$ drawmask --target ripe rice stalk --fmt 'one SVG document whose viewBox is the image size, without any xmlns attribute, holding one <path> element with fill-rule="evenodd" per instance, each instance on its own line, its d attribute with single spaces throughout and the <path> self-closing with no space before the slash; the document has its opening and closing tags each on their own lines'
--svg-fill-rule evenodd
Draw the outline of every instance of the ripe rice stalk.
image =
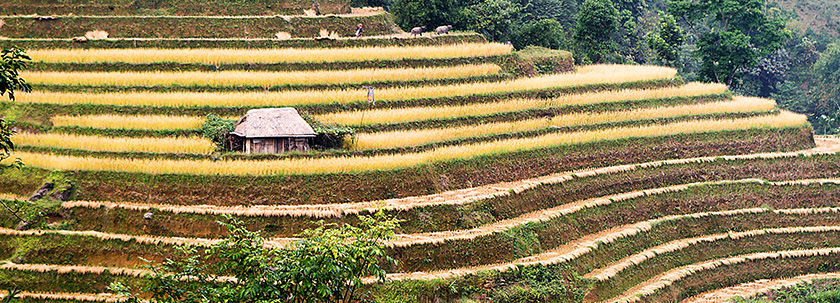
<svg viewBox="0 0 840 303">
<path fill-rule="evenodd" d="M 133 129 L 156 130 L 171 130 L 194 129 L 200 128 L 204 121 L 204 117 L 186 116 L 150 115 L 123 115 L 108 114 L 104 115 L 95 115 L 75 116 L 65 115 L 55 116 L 51 118 L 54 127 L 73 126 L 107 129 Z"/>
<path fill-rule="evenodd" d="M 88 63 L 119 62 L 139 64 L 166 62 L 211 64 L 284 63 L 296 63 L 382 61 L 410 59 L 440 59 L 489 56 L 507 54 L 512 51 L 512 47 L 501 43 L 466 43 L 440 46 L 417 46 L 405 47 L 397 46 L 375 47 L 321 48 L 244 49 L 158 49 L 154 48 L 138 49 L 36 49 L 28 51 L 29 55 L 37 61 L 52 63 Z"/>
<path fill-rule="evenodd" d="M 319 84 L 341 84 L 386 81 L 408 81 L 428 79 L 462 78 L 495 74 L 502 69 L 494 64 L 469 64 L 454 66 L 414 68 L 368 69 L 279 72 L 251 71 L 231 71 L 209 72 L 198 71 L 182 72 L 25 72 L 22 76 L 31 84 L 57 85 L 116 86 L 259 86 L 266 87 L 286 85 Z"/>
<path fill-rule="evenodd" d="M 708 84 L 695 82 L 678 87 L 671 87 L 652 89 L 631 89 L 615 91 L 592 92 L 580 94 L 567 95 L 551 99 L 517 99 L 495 102 L 464 105 L 423 107 L 388 109 L 379 109 L 360 111 L 342 112 L 319 115 L 318 120 L 347 125 L 372 124 L 384 124 L 437 119 L 484 115 L 505 112 L 519 111 L 529 109 L 553 107 L 569 105 L 579 105 L 674 97 L 696 96 L 723 93 L 728 88 L 722 84 Z"/>
<path fill-rule="evenodd" d="M 63 148 L 96 151 L 125 152 L 175 153 L 211 154 L 215 149 L 214 144 L 208 139 L 197 137 L 144 137 L 140 138 L 124 137 L 109 137 L 66 134 L 54 134 L 18 133 L 13 138 L 14 142 L 22 146 L 33 146 Z"/>
<path fill-rule="evenodd" d="M 554 133 L 535 137 L 500 140 L 496 141 L 444 147 L 422 152 L 387 155 L 284 159 L 274 160 L 227 160 L 223 161 L 150 159 L 100 158 L 52 155 L 23 152 L 15 153 L 28 165 L 47 169 L 134 172 L 141 172 L 155 174 L 192 174 L 205 175 L 212 174 L 235 175 L 312 174 L 322 173 L 359 172 L 378 170 L 390 170 L 422 164 L 460 159 L 467 159 L 478 156 L 537 149 L 555 146 L 625 138 L 661 136 L 689 133 L 708 132 L 757 128 L 780 128 L 801 126 L 807 122 L 804 116 L 787 112 L 778 115 L 731 119 L 692 121 L 653 125 L 564 133 Z"/>
<path fill-rule="evenodd" d="M 690 115 L 702 115 L 720 113 L 736 113 L 769 111 L 775 107 L 775 101 L 766 99 L 737 97 L 732 101 L 718 102 L 706 104 L 696 104 L 667 107 L 637 109 L 633 110 L 597 113 L 577 113 L 558 116 L 549 119 L 539 118 L 520 121 L 494 123 L 447 128 L 411 130 L 371 133 L 361 133 L 357 135 L 353 148 L 358 149 L 386 148 L 412 146 L 434 142 L 494 134 L 534 130 L 555 126 L 556 127 L 648 119 L 674 117 Z"/>
<path fill-rule="evenodd" d="M 262 92 L 192 93 L 185 92 L 173 93 L 134 92 L 128 93 L 102 93 L 35 92 L 18 96 L 17 101 L 26 103 L 69 104 L 126 105 L 141 106 L 178 106 L 193 107 L 200 106 L 233 107 L 247 106 L 252 107 L 287 106 L 338 103 L 342 104 L 365 101 L 367 97 L 367 90 L 345 89 L 347 90 L 326 90 Z M 385 101 L 462 96 L 534 90 L 592 84 L 623 83 L 627 82 L 673 78 L 676 73 L 675 69 L 652 66 L 605 65 L 594 65 L 580 68 L 576 73 L 551 75 L 494 82 L 484 82 L 422 87 L 392 88 L 377 90 L 375 99 Z"/>
</svg>

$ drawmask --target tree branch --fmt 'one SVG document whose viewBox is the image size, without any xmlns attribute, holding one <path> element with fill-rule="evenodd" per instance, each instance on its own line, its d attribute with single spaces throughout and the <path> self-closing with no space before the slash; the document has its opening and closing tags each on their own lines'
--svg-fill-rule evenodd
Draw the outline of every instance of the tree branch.
<svg viewBox="0 0 840 303">
<path fill-rule="evenodd" d="M 17 211 L 13 210 L 2 200 L 0 200 L 0 204 L 1 204 L 14 216 L 19 220 L 27 223 L 29 222 L 25 220 L 24 219 L 17 215 Z"/>
</svg>

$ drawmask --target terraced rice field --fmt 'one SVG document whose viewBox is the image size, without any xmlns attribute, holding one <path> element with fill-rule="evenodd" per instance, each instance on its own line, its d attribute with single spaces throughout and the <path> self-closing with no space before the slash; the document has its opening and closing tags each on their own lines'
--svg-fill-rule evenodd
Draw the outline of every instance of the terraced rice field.
<svg viewBox="0 0 840 303">
<path fill-rule="evenodd" d="M 329 223 L 358 224 L 358 217 L 380 209 L 404 221 L 386 251 L 400 263 L 388 269 L 390 282 L 380 285 L 366 279 L 373 300 L 386 302 L 489 300 L 513 289 L 535 289 L 521 274 L 533 271 L 564 279 L 565 287 L 580 292 L 575 302 L 667 302 L 718 297 L 701 293 L 760 280 L 840 271 L 840 138 L 813 136 L 804 116 L 779 110 L 773 100 L 732 96 L 724 85 L 680 82 L 674 69 L 651 66 L 594 65 L 573 67 L 561 52 L 545 52 L 562 73 L 523 74 L 533 62 L 500 43 L 459 42 L 459 37 L 339 40 L 250 41 L 261 47 L 242 47 L 240 33 L 231 33 L 231 41 L 189 40 L 161 33 L 161 39 L 109 40 L 63 47 L 30 50 L 35 66 L 23 76 L 39 90 L 0 105 L 0 114 L 19 123 L 21 130 L 14 138 L 24 169 L 0 168 L 0 201 L 21 203 L 46 182 L 58 184 L 49 197 L 73 183 L 69 200 L 53 202 L 47 219 L 25 230 L 16 230 L 19 220 L 0 210 L 0 284 L 17 284 L 25 291 L 20 297 L 46 301 L 118 301 L 101 281 L 122 281 L 136 286 L 145 280 L 141 258 L 159 261 L 172 256 L 176 245 L 212 246 L 227 234 L 216 222 L 228 214 L 268 237 L 267 247 L 283 247 L 319 218 Z M 323 122 L 356 129 L 356 136 L 343 147 L 286 155 L 249 155 L 219 151 L 200 131 L 208 113 L 235 120 L 251 108 L 291 106 Z M 360 16 L 317 18 L 335 28 Z M 252 22 L 274 16 L 218 17 L 223 22 Z M 81 18 L 109 22 L 146 16 Z M 378 86 L 372 103 L 363 85 Z M 289 26 L 301 26 L 293 15 Z"/>
</svg>

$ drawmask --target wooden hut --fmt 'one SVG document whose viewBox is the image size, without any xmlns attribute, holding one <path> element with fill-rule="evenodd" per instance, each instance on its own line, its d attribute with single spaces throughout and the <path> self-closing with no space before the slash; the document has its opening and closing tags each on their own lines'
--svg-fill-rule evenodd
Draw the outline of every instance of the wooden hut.
<svg viewBox="0 0 840 303">
<path fill-rule="evenodd" d="M 244 152 L 248 154 L 259 154 L 284 153 L 293 151 L 306 152 L 310 151 L 310 141 L 317 135 L 312 128 L 298 113 L 295 108 L 268 108 L 249 110 L 244 117 L 240 119 L 231 135 L 238 137 L 242 142 Z"/>
</svg>

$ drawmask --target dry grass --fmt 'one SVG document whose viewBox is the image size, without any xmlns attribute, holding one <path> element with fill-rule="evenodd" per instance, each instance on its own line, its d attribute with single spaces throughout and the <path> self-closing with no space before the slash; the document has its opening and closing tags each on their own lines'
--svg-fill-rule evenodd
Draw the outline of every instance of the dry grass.
<svg viewBox="0 0 840 303">
<path fill-rule="evenodd" d="M 821 279 L 840 279 L 840 271 L 835 273 L 819 274 L 810 274 L 789 278 L 783 278 L 770 280 L 764 279 L 744 283 L 734 286 L 708 291 L 691 297 L 682 301 L 684 303 L 702 303 L 725 302 L 731 302 L 731 299 L 737 296 L 744 298 L 748 298 L 758 294 L 764 293 L 769 291 L 786 287 L 790 287 L 802 283 L 810 283 L 814 280 Z"/>
<path fill-rule="evenodd" d="M 379 60 L 426 59 L 438 59 L 487 56 L 511 53 L 512 47 L 498 43 L 467 43 L 451 45 L 439 46 L 388 47 L 330 48 L 314 49 L 310 48 L 300 49 L 293 48 L 275 49 L 120 49 L 36 49 L 28 51 L 29 55 L 37 61 L 56 63 L 90 63 L 107 62 L 146 63 L 169 62 L 215 64 L 258 63 L 328 62 L 351 62 Z"/>
<path fill-rule="evenodd" d="M 635 127 L 626 127 L 600 130 L 564 133 L 556 133 L 540 136 L 445 147 L 423 152 L 388 155 L 348 157 L 285 159 L 264 161 L 238 160 L 219 161 L 203 160 L 125 159 L 117 158 L 92 158 L 39 154 L 22 152 L 16 153 L 27 165 L 49 169 L 72 170 L 142 172 L 156 174 L 174 173 L 187 174 L 261 175 L 282 174 L 308 174 L 389 170 L 408 167 L 426 163 L 472 158 L 477 156 L 543 148 L 562 145 L 635 137 L 647 137 L 700 132 L 705 132 L 757 128 L 776 128 L 800 126 L 806 123 L 805 116 L 785 112 L 780 115 L 733 119 L 694 121 Z"/>
<path fill-rule="evenodd" d="M 184 153 L 207 154 L 212 153 L 215 149 L 213 143 L 207 139 L 196 137 L 145 137 L 141 138 L 89 136 L 66 134 L 50 134 L 18 133 L 13 138 L 15 143 L 22 146 L 35 146 L 76 149 L 94 151 L 129 152 L 172 153 Z"/>
<path fill-rule="evenodd" d="M 112 129 L 134 129 L 157 130 L 170 130 L 193 129 L 200 128 L 204 121 L 204 117 L 184 116 L 150 115 L 139 115 L 135 116 L 127 115 L 117 115 L 110 114 L 106 115 L 70 116 L 67 115 L 55 116 L 50 119 L 55 127 L 67 126 L 71 126 Z"/>
<path fill-rule="evenodd" d="M 608 280 L 623 271 L 632 266 L 638 265 L 655 256 L 681 250 L 702 243 L 708 243 L 728 239 L 734 239 L 747 238 L 770 234 L 820 233 L 840 231 L 840 226 L 808 226 L 806 227 L 793 227 L 753 230 L 749 231 L 709 235 L 677 240 L 651 248 L 624 258 L 605 267 L 597 269 L 583 276 L 583 278 L 592 278 L 602 281 Z"/>
<path fill-rule="evenodd" d="M 498 73 L 501 69 L 496 64 L 471 64 L 464 65 L 441 67 L 377 69 L 336 70 L 282 72 L 239 71 L 203 72 L 27 72 L 22 75 L 29 82 L 35 84 L 58 85 L 118 86 L 261 86 L 266 87 L 286 85 L 317 84 L 341 84 L 383 81 L 408 81 L 428 79 L 459 78 L 487 75 Z"/>
<path fill-rule="evenodd" d="M 100 94 L 78 93 L 35 92 L 18 96 L 17 101 L 26 103 L 69 104 L 130 105 L 139 106 L 216 106 L 220 107 L 239 106 L 261 107 L 270 106 L 287 106 L 338 103 L 342 104 L 365 101 L 367 97 L 367 90 L 319 90 L 303 91 L 227 93 L 112 93 Z M 475 95 L 544 89 L 592 84 L 619 83 L 648 80 L 673 78 L 677 72 L 673 69 L 653 66 L 595 65 L 581 68 L 575 73 L 559 74 L 497 82 L 485 82 L 435 86 L 381 89 L 376 91 L 376 99 L 386 101 Z"/>
<path fill-rule="evenodd" d="M 717 84 L 690 83 L 684 86 L 653 89 L 633 89 L 614 91 L 593 92 L 580 94 L 568 95 L 552 99 L 516 99 L 497 102 L 452 106 L 443 106 L 389 109 L 381 109 L 362 111 L 344 112 L 321 115 L 317 117 L 322 121 L 348 125 L 393 123 L 483 115 L 505 112 L 570 105 L 579 105 L 674 97 L 693 96 L 723 93 L 728 88 L 724 85 Z"/>
<path fill-rule="evenodd" d="M 353 147 L 357 149 L 401 147 L 455 139 L 487 135 L 540 129 L 552 126 L 556 127 L 614 122 L 631 121 L 635 120 L 721 113 L 735 113 L 769 111 L 775 107 L 775 101 L 766 99 L 737 97 L 733 101 L 719 102 L 704 104 L 683 105 L 670 107 L 639 109 L 634 110 L 598 113 L 578 113 L 558 116 L 547 119 L 532 119 L 520 121 L 492 123 L 450 128 L 428 129 L 358 134 Z"/>
<path fill-rule="evenodd" d="M 607 301 L 612 303 L 621 302 L 621 303 L 642 301 L 642 297 L 650 295 L 668 286 L 681 279 L 702 271 L 711 270 L 723 265 L 730 265 L 750 262 L 755 260 L 774 259 L 803 258 L 818 256 L 832 255 L 840 253 L 840 248 L 832 247 L 834 248 L 827 248 L 807 250 L 793 250 L 785 251 L 756 253 L 702 262 L 676 268 L 659 275 L 632 288 L 616 299 Z"/>
</svg>

